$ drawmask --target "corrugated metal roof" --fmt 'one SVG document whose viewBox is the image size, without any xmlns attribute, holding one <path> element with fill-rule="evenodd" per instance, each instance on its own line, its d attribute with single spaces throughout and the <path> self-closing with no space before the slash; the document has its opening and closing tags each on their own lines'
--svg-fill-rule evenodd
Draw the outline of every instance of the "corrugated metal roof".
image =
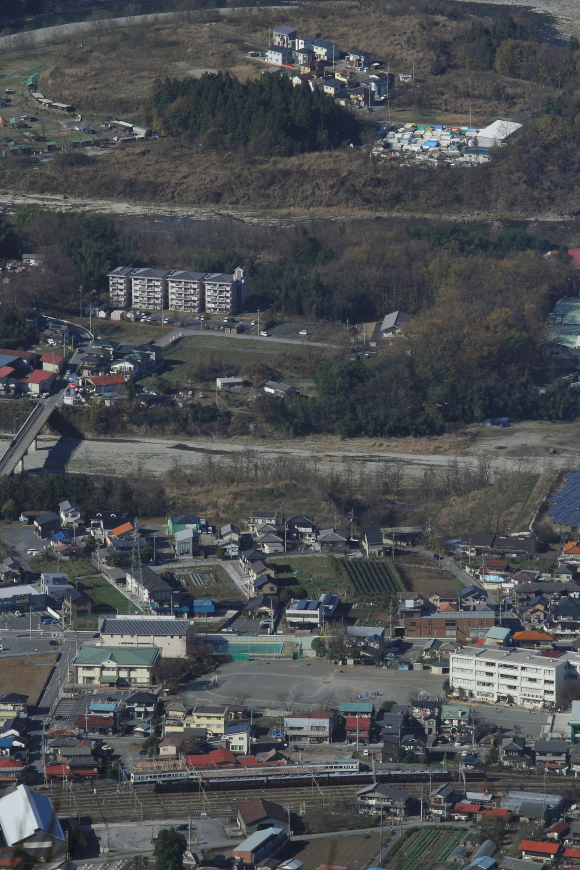
<svg viewBox="0 0 580 870">
<path fill-rule="evenodd" d="M 101 635 L 128 635 L 169 637 L 185 635 L 192 624 L 187 620 L 161 620 L 154 618 L 147 620 L 117 619 L 110 619 L 104 618 L 100 630 Z"/>
</svg>

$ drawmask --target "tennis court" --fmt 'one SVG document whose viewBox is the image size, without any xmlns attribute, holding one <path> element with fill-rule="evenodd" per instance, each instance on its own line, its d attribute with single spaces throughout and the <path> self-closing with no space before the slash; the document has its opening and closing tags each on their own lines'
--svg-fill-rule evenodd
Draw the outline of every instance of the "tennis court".
<svg viewBox="0 0 580 870">
<path fill-rule="evenodd" d="M 282 655 L 285 647 L 284 642 L 259 642 L 235 641 L 223 638 L 208 638 L 212 646 L 215 653 L 228 655 L 243 654 L 254 656 Z"/>
</svg>

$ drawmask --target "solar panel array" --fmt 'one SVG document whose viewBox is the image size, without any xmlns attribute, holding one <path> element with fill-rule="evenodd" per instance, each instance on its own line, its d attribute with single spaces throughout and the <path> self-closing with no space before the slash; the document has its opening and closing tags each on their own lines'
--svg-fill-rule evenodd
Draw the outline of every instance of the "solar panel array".
<svg viewBox="0 0 580 870">
<path fill-rule="evenodd" d="M 550 500 L 554 503 L 546 513 L 553 521 L 562 525 L 573 526 L 580 526 L 580 472 L 577 472 L 566 475 L 562 489 Z"/>
</svg>

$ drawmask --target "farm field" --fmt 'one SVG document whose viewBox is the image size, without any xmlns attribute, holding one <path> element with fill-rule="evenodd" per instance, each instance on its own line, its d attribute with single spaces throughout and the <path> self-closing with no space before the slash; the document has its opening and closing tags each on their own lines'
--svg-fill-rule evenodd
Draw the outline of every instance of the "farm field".
<svg viewBox="0 0 580 870">
<path fill-rule="evenodd" d="M 358 559 L 344 562 L 344 568 L 355 590 L 359 595 L 374 596 L 381 596 L 398 593 L 404 591 L 404 586 L 397 570 L 390 561 L 382 561 Z"/>
<path fill-rule="evenodd" d="M 418 553 L 396 553 L 395 566 L 406 589 L 413 593 L 417 593 L 427 598 L 436 593 L 446 597 L 456 596 L 461 586 L 460 582 L 453 574 L 438 567 L 430 560 Z"/>
<path fill-rule="evenodd" d="M 369 865 L 378 854 L 379 848 L 379 834 L 377 830 L 367 833 L 336 837 L 331 837 L 305 842 L 295 841 L 280 854 L 282 858 L 295 857 L 303 863 L 303 870 L 317 870 L 322 864 L 343 866 L 350 870 L 359 870 Z"/>
<path fill-rule="evenodd" d="M 314 556 L 294 557 L 284 555 L 268 559 L 269 564 L 275 567 L 276 572 L 275 581 L 281 585 L 302 585 L 311 597 L 317 597 L 321 594 L 331 592 L 340 595 L 343 600 L 350 601 L 356 600 L 356 595 L 354 587 L 346 574 L 341 571 L 341 557 L 327 556 Z"/>
<path fill-rule="evenodd" d="M 210 567 L 193 567 L 176 572 L 176 576 L 185 580 L 189 592 L 193 593 L 195 598 L 236 599 L 240 599 L 240 591 L 224 569 L 217 564 Z"/>
<path fill-rule="evenodd" d="M 29 707 L 35 707 L 57 659 L 57 653 L 46 653 L 33 655 L 11 656 L 4 659 L 2 668 L 0 672 L 0 694 L 13 693 L 28 695 L 28 701 Z"/>
<path fill-rule="evenodd" d="M 415 870 L 419 866 L 424 870 L 432 870 L 445 861 L 451 852 L 461 841 L 467 832 L 463 830 L 440 830 L 433 828 L 423 828 L 418 830 L 407 833 L 389 856 L 389 870 Z"/>
</svg>

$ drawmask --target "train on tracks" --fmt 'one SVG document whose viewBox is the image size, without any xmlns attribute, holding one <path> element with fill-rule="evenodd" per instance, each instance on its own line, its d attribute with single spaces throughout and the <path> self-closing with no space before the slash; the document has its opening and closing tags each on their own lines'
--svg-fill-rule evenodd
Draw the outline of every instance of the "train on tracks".
<svg viewBox="0 0 580 870">
<path fill-rule="evenodd" d="M 398 784 L 456 782 L 481 782 L 487 779 L 485 771 L 431 770 L 396 770 L 392 771 L 352 770 L 341 770 L 327 769 L 325 765 L 301 765 L 264 771 L 227 769 L 198 771 L 190 771 L 191 775 L 178 780 L 172 779 L 159 780 L 154 782 L 132 782 L 137 791 L 156 792 L 170 792 L 196 790 L 217 791 L 241 790 L 250 788 L 273 789 L 311 786 L 348 785 L 366 785 L 378 782 L 389 784 Z"/>
</svg>

